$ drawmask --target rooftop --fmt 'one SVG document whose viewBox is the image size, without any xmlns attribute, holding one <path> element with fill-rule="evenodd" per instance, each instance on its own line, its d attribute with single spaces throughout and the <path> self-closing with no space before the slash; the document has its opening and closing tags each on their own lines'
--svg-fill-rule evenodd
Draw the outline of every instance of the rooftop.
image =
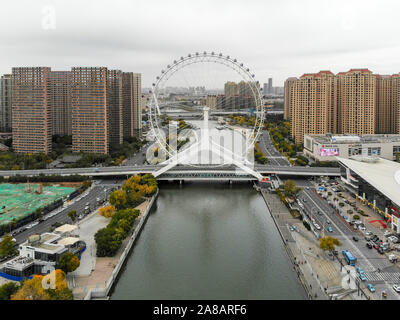
<svg viewBox="0 0 400 320">
<path fill-rule="evenodd" d="M 65 224 L 59 227 L 54 230 L 55 232 L 63 234 L 64 233 L 68 233 L 73 231 L 77 229 L 77 227 L 78 226 L 69 224 Z"/>
<path fill-rule="evenodd" d="M 329 135 L 311 134 L 307 134 L 307 136 L 312 137 L 316 142 L 321 143 L 333 143 L 338 144 L 342 143 L 344 144 L 357 142 L 360 143 L 381 143 L 400 142 L 400 135 L 394 134 L 384 134 L 362 135 L 351 135 L 341 134 Z"/>
<path fill-rule="evenodd" d="M 348 159 L 337 157 L 338 162 L 339 161 L 349 168 L 366 181 L 395 203 L 400 206 L 400 164 L 396 162 L 387 160 L 380 158 L 376 161 L 358 161 L 354 159 Z M 356 159 L 361 160 L 361 157 Z"/>
</svg>

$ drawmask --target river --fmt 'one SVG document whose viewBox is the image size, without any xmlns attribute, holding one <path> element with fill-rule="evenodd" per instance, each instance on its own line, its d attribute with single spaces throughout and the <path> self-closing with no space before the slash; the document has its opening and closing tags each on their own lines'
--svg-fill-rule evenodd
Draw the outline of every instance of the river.
<svg viewBox="0 0 400 320">
<path fill-rule="evenodd" d="M 124 267 L 110 299 L 306 299 L 305 293 L 297 278 L 278 232 L 260 194 L 255 191 L 250 184 L 188 183 L 182 185 L 163 183 L 160 187 L 160 192 L 146 223 Z"/>
</svg>

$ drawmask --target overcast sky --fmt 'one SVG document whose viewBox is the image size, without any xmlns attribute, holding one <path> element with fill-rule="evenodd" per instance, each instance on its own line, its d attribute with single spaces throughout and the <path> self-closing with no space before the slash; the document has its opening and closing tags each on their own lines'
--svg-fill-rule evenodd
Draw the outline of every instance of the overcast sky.
<svg viewBox="0 0 400 320">
<path fill-rule="evenodd" d="M 0 23 L 0 73 L 9 73 L 12 66 L 48 66 L 55 70 L 67 70 L 72 66 L 104 66 L 142 73 L 143 87 L 149 86 L 163 67 L 181 56 L 198 51 L 213 51 L 231 55 L 249 67 L 261 83 L 266 82 L 268 77 L 272 77 L 275 85 L 281 86 L 287 77 L 328 69 L 336 73 L 350 68 L 365 67 L 376 73 L 391 74 L 400 72 L 400 1 L 396 0 L 328 0 L 282 0 L 278 1 L 262 0 L 182 0 L 150 0 L 142 1 L 114 0 L 110 1 L 90 0 L 47 1 L 37 0 L 1 0 Z"/>
</svg>

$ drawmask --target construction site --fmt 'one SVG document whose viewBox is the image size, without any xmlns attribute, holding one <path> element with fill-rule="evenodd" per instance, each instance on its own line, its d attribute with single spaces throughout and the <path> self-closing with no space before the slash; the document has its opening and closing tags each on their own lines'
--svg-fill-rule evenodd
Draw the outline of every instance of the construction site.
<svg viewBox="0 0 400 320">
<path fill-rule="evenodd" d="M 76 189 L 71 187 L 62 187 L 58 185 L 44 186 L 42 182 L 37 184 L 29 183 L 13 184 L 5 183 L 0 185 L 0 226 L 11 222 L 12 221 L 18 221 L 26 217 L 39 208 L 42 208 L 72 193 Z"/>
</svg>

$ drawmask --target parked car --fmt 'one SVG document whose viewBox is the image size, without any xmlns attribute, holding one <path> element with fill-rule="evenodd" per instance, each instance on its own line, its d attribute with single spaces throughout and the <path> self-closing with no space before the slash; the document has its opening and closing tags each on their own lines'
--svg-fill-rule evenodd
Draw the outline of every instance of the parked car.
<svg viewBox="0 0 400 320">
<path fill-rule="evenodd" d="M 359 239 L 355 236 L 353 236 L 352 239 L 356 242 L 358 242 Z"/>
<path fill-rule="evenodd" d="M 370 292 L 372 292 L 372 293 L 376 291 L 373 285 L 372 284 L 368 284 L 367 286 Z"/>
<path fill-rule="evenodd" d="M 359 273 L 359 277 L 361 280 L 362 281 L 366 281 L 367 279 L 364 273 Z"/>
<path fill-rule="evenodd" d="M 366 245 L 367 248 L 372 249 L 373 246 L 372 245 L 370 242 L 367 242 Z"/>
<path fill-rule="evenodd" d="M 328 227 L 327 229 L 329 232 L 333 232 L 333 231 L 332 227 Z"/>
<path fill-rule="evenodd" d="M 391 236 L 393 234 L 388 230 L 387 229 L 384 233 L 384 236 L 387 237 Z"/>
<path fill-rule="evenodd" d="M 314 224 L 315 228 L 318 230 L 322 229 L 321 228 L 318 224 Z"/>
<path fill-rule="evenodd" d="M 400 285 L 395 285 L 397 284 L 393 285 L 393 289 L 398 293 L 400 293 Z"/>
</svg>

